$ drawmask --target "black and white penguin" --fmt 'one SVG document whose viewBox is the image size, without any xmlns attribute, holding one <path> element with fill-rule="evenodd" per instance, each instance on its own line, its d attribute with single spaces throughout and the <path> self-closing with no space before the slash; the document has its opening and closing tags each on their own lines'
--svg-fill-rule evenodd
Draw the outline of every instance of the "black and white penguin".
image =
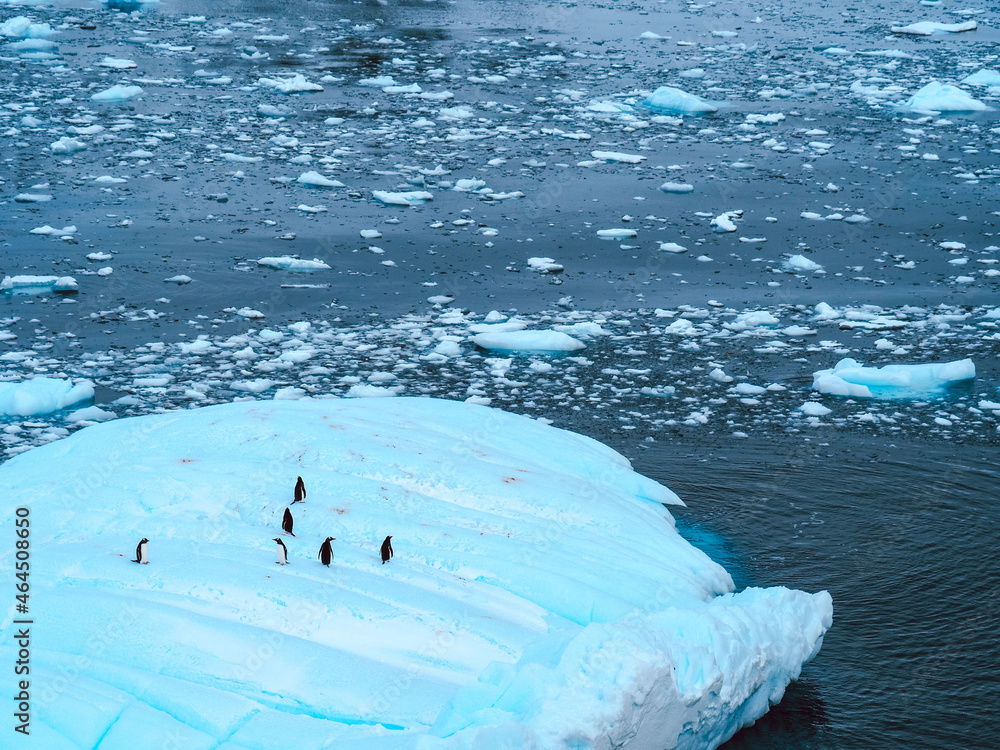
<svg viewBox="0 0 1000 750">
<path fill-rule="evenodd" d="M 381 546 L 381 551 L 380 549 L 382 564 L 385 564 L 393 555 L 393 549 L 390 541 L 392 537 L 391 535 L 386 537 Z"/>
<path fill-rule="evenodd" d="M 287 549 L 281 538 L 273 538 L 277 543 L 277 564 L 282 565 L 287 564 Z"/>
<path fill-rule="evenodd" d="M 304 500 L 306 496 L 306 491 L 302 477 L 299 476 L 295 485 L 294 492 L 294 497 L 293 504 Z"/>
<path fill-rule="evenodd" d="M 149 538 L 143 538 L 138 544 L 136 550 L 136 558 L 134 562 L 142 564 L 149 564 L 148 547 Z"/>
<path fill-rule="evenodd" d="M 283 531 L 292 536 L 295 536 L 293 532 L 293 518 L 289 508 L 286 507 L 283 515 L 282 526 Z"/>
<path fill-rule="evenodd" d="M 326 566 L 329 566 L 334 557 L 330 543 L 332 541 L 336 539 L 333 537 L 327 537 L 321 546 L 318 556 L 322 564 Z"/>
</svg>

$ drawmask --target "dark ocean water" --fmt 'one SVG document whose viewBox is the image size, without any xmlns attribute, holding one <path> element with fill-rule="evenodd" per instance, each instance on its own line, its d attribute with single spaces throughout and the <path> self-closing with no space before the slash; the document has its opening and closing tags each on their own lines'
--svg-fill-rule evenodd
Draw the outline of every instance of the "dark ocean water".
<svg viewBox="0 0 1000 750">
<path fill-rule="evenodd" d="M 964 446 L 874 443 L 827 434 L 808 443 L 783 441 L 741 450 L 648 448 L 636 467 L 674 488 L 690 506 L 675 513 L 681 533 L 727 567 L 738 585 L 782 585 L 812 591 L 826 588 L 834 598 L 834 622 L 820 653 L 774 709 L 724 746 L 729 750 L 757 748 L 986 748 L 999 728 L 1000 683 L 995 666 L 1000 660 L 998 593 L 1000 567 L 995 548 L 1000 531 L 996 502 L 1000 481 L 994 455 Z"/>
<path fill-rule="evenodd" d="M 933 78 L 952 82 L 996 62 L 996 7 L 967 13 L 900 0 L 851 7 L 795 1 L 731 3 L 493 0 L 369 2 L 164 0 L 126 17 L 87 3 L 57 3 L 55 9 L 0 5 L 0 20 L 20 13 L 66 25 L 55 58 L 29 60 L 0 48 L 5 128 L 0 206 L 0 274 L 73 274 L 82 282 L 78 297 L 0 297 L 4 353 L 31 347 L 48 369 L 92 377 L 116 399 L 137 368 L 130 348 L 153 341 L 171 346 L 205 332 L 220 337 L 263 326 L 230 314 L 235 307 L 258 306 L 270 327 L 305 319 L 382 324 L 404 314 L 428 312 L 428 296 L 449 293 L 464 310 L 542 313 L 571 295 L 578 310 L 631 311 L 642 308 L 799 306 L 802 322 L 813 304 L 950 307 L 948 313 L 997 304 L 997 212 L 998 110 L 926 120 L 887 106 Z M 836 614 L 821 652 L 768 715 L 726 743 L 726 749 L 988 748 L 1000 730 L 998 610 L 1000 520 L 995 421 L 980 413 L 967 430 L 919 436 L 935 414 L 885 407 L 908 431 L 803 427 L 790 402 L 774 419 L 730 413 L 736 427 L 664 428 L 648 443 L 658 406 L 599 394 L 605 420 L 565 408 L 571 387 L 545 384 L 551 399 L 502 394 L 493 404 L 543 417 L 606 441 L 689 503 L 674 513 L 684 535 L 731 571 L 737 584 L 830 590 Z M 981 383 L 998 372 L 998 343 L 981 311 L 968 322 L 917 323 L 903 338 L 913 355 L 976 359 Z M 590 101 L 636 101 L 629 93 L 668 83 L 729 104 L 719 114 L 674 125 L 601 116 L 585 108 Z M 800 387 L 832 355 L 798 352 L 786 359 L 708 346 L 696 369 L 718 357 L 733 374 Z M 270 139 L 281 135 L 325 143 L 312 156 L 346 144 L 352 152 L 325 169 L 348 185 L 342 192 L 318 194 L 291 182 L 319 162 L 296 162 Z M 79 93 L 130 76 L 98 67 L 104 56 L 135 58 L 144 79 L 145 98 L 114 106 L 94 105 Z M 428 103 L 359 87 L 356 78 L 386 74 L 454 91 L 454 101 Z M 484 177 L 498 190 L 524 190 L 523 201 L 488 201 L 418 177 L 441 163 L 454 172 L 446 178 Z M 259 76 L 344 77 L 321 93 L 282 97 L 253 88 Z M 924 39 L 890 35 L 891 24 L 971 18 L 982 23 L 977 32 Z M 651 352 L 600 355 L 610 386 L 634 385 L 613 367 L 649 370 L 679 354 Z M 434 203 L 403 210 L 374 204 L 371 189 L 397 189 L 405 180 L 436 191 Z M 332 272 L 309 277 L 259 269 L 256 258 L 286 253 L 327 260 Z M 78 154 L 60 158 L 45 152 L 69 125 L 104 124 Z M 414 131 L 412 121 L 458 104 L 473 105 L 478 120 Z M 469 375 L 426 373 L 425 393 L 463 399 Z M 141 362 L 218 387 L 194 365 L 143 349 Z M 614 164 L 577 168 L 596 149 L 646 154 L 643 166 Z M 828 271 L 817 275 L 782 273 L 781 260 L 792 253 L 807 253 Z M 140 412 L 176 406 L 183 395 L 134 390 Z M 713 233 L 708 220 L 730 210 L 742 210 L 738 236 Z M 524 264 L 530 256 L 550 256 L 567 267 L 559 276 L 533 273 Z M 898 84 L 900 91 L 873 103 L 849 91 L 855 81 L 873 89 Z M 276 103 L 298 110 L 287 122 L 268 123 L 256 107 Z M 28 234 L 33 227 L 80 225 L 72 241 Z M 596 229 L 628 226 L 639 231 L 635 241 L 598 241 Z M 658 186 L 667 179 L 695 183 L 692 196 L 664 195 Z M 222 163 L 217 153 L 230 148 L 266 159 L 257 163 Z M 789 119 L 772 126 L 743 122 L 747 114 L 781 112 Z M 850 345 L 883 357 L 879 330 Z M 235 79 L 230 89 L 202 85 L 197 70 Z M 53 192 L 48 203 L 15 203 L 15 192 Z M 675 421 L 717 395 L 701 387 Z M 94 176 L 128 174 L 121 187 L 97 189 Z M 861 212 L 872 221 L 855 225 L 824 217 Z M 297 204 L 322 202 L 329 212 L 302 215 Z M 688 245 L 686 254 L 662 254 L 658 242 Z M 265 61 L 240 56 L 249 44 L 271 54 Z M 594 137 L 582 142 L 555 132 L 583 129 Z M 385 237 L 362 242 L 357 230 L 374 227 Z M 993 382 L 968 399 L 968 406 L 996 392 Z M 163 284 L 175 273 L 195 278 L 188 286 Z M 969 252 L 944 252 L 942 241 L 964 242 Z M 290 36 L 287 42 L 254 41 L 263 33 Z M 206 26 L 180 22 L 187 15 L 206 15 Z M 510 84 L 488 84 L 483 77 L 501 72 Z M 235 36 L 212 39 L 209 31 L 227 26 Z M 85 261 L 94 251 L 108 251 L 113 260 Z M 21 125 L 27 113 L 45 121 L 36 127 Z M 126 157 L 137 148 L 153 149 L 151 157 Z M 198 48 L 178 53 L 152 43 Z M 824 329 L 823 338 L 855 336 Z M 704 77 L 678 76 L 700 67 Z M 649 30 L 665 39 L 639 40 Z"/>
</svg>

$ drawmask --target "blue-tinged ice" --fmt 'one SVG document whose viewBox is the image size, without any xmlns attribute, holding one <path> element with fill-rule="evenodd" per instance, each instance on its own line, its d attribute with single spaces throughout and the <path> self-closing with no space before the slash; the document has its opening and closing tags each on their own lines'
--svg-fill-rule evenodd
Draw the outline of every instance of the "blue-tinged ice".
<svg viewBox="0 0 1000 750">
<path fill-rule="evenodd" d="M 735 592 L 730 574 L 678 535 L 667 506 L 682 503 L 672 491 L 632 471 L 625 457 L 589 438 L 495 409 L 423 397 L 241 402 L 94 424 L 56 442 L 22 453 L 0 467 L 6 502 L 0 522 L 13 529 L 14 508 L 25 506 L 31 512 L 31 617 L 45 626 L 32 630 L 32 730 L 46 749 L 147 747 L 425 750 L 714 747 L 765 712 L 818 650 L 832 621 L 831 597 L 778 587 Z M 315 558 L 325 537 L 336 537 L 329 569 Z M 137 541 L 148 537 L 149 564 L 132 563 Z M 290 564 L 277 566 L 273 538 L 282 534 Z M 396 557 L 382 565 L 378 547 L 391 534 Z M 306 501 L 290 505 L 297 475 L 309 488 Z M 284 508 L 293 514 L 295 536 L 281 533 Z M 13 565 L 13 545 L 4 546 L 0 566 Z M 10 633 L 11 613 L 0 624 Z"/>
<path fill-rule="evenodd" d="M 987 105 L 971 96 L 966 92 L 954 86 L 943 84 L 932 80 L 899 106 L 920 111 L 943 112 L 964 112 L 981 111 L 989 109 Z"/>
<path fill-rule="evenodd" d="M 718 107 L 695 95 L 690 94 L 680 89 L 668 86 L 662 86 L 657 89 L 648 97 L 642 101 L 643 105 L 650 109 L 677 114 L 704 114 L 718 111 Z"/>
<path fill-rule="evenodd" d="M 888 365 L 879 368 L 865 366 L 850 357 L 839 361 L 834 368 L 817 371 L 813 377 L 813 388 L 823 393 L 840 396 L 871 398 L 922 398 L 942 394 L 947 387 L 975 378 L 976 370 L 973 361 L 969 359 L 940 363 Z"/>
<path fill-rule="evenodd" d="M 35 416 L 51 413 L 78 404 L 92 400 L 95 394 L 93 383 L 87 380 L 75 382 L 68 379 L 48 377 L 37 377 L 26 381 L 0 382 L 0 416 Z"/>
</svg>

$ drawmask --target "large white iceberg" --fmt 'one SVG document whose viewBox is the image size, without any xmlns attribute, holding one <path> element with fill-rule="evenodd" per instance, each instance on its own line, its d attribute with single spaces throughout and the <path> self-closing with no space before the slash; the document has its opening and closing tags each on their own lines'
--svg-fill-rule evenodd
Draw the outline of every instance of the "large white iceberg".
<svg viewBox="0 0 1000 750">
<path fill-rule="evenodd" d="M 95 394 L 93 383 L 85 380 L 75 383 L 67 379 L 48 377 L 36 377 L 26 381 L 8 382 L 0 382 L 0 415 L 9 416 L 34 416 L 51 413 L 93 399 Z"/>
<path fill-rule="evenodd" d="M 188 748 L 420 748 L 713 747 L 766 711 L 819 648 L 833 615 L 830 596 L 780 588 L 734 590 L 729 574 L 681 538 L 665 505 L 681 502 L 670 490 L 633 472 L 624 458 L 596 441 L 500 411 L 458 402 L 390 398 L 243 402 L 107 422 L 17 456 L 1 466 L 6 528 L 14 528 L 15 507 L 31 508 L 31 618 L 45 626 L 31 630 L 32 735 L 38 747 L 178 746 Z M 307 500 L 290 506 L 296 535 L 284 535 L 290 564 L 276 566 L 275 544 L 297 475 L 307 483 Z M 329 569 L 315 558 L 327 536 L 336 537 Z M 148 537 L 148 566 L 132 563 L 138 540 Z M 382 565 L 378 546 L 390 534 L 396 557 Z M 13 548 L 6 546 L 3 564 L 12 565 Z"/>
<path fill-rule="evenodd" d="M 117 84 L 110 88 L 93 94 L 90 98 L 94 101 L 112 102 L 123 101 L 134 98 L 142 94 L 143 90 L 140 86 Z"/>
<path fill-rule="evenodd" d="M 668 86 L 662 86 L 655 90 L 650 96 L 643 100 L 642 104 L 646 107 L 651 109 L 678 114 L 702 114 L 715 112 L 719 109 L 714 105 L 696 96 L 679 89 Z"/>
<path fill-rule="evenodd" d="M 865 366 L 850 357 L 839 361 L 834 368 L 821 370 L 813 374 L 813 389 L 832 395 L 868 398 L 918 398 L 936 394 L 951 385 L 973 379 L 976 373 L 975 366 L 971 359 L 940 363 L 886 365 L 880 368 Z"/>
</svg>

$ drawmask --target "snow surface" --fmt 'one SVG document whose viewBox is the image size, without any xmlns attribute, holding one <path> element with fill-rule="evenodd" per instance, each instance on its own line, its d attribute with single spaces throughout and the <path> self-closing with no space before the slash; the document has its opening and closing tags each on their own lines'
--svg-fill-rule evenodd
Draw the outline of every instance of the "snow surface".
<svg viewBox="0 0 1000 750">
<path fill-rule="evenodd" d="M 813 389 L 832 395 L 869 398 L 916 398 L 932 395 L 951 385 L 975 378 L 975 365 L 971 359 L 940 363 L 888 365 L 878 368 L 865 366 L 851 358 L 844 358 L 833 368 L 815 372 L 813 378 Z"/>
<path fill-rule="evenodd" d="M 681 502 L 671 491 L 633 472 L 624 457 L 591 439 L 497 410 L 452 401 L 392 398 L 245 402 L 104 422 L 0 465 L 9 528 L 18 505 L 31 507 L 32 557 L 32 617 L 46 626 L 32 631 L 32 731 L 39 746 L 120 748 L 164 743 L 187 748 L 418 748 L 713 747 L 761 715 L 817 652 L 832 621 L 831 597 L 778 587 L 734 592 L 730 575 L 679 536 L 665 505 Z M 295 537 L 285 535 L 290 564 L 277 567 L 274 542 L 297 475 L 306 481 L 308 499 L 293 506 Z M 323 568 L 315 554 L 326 536 L 335 536 L 333 564 Z M 141 537 L 149 537 L 149 565 L 130 562 Z M 378 546 L 391 533 L 395 559 L 380 565 Z"/>
</svg>

